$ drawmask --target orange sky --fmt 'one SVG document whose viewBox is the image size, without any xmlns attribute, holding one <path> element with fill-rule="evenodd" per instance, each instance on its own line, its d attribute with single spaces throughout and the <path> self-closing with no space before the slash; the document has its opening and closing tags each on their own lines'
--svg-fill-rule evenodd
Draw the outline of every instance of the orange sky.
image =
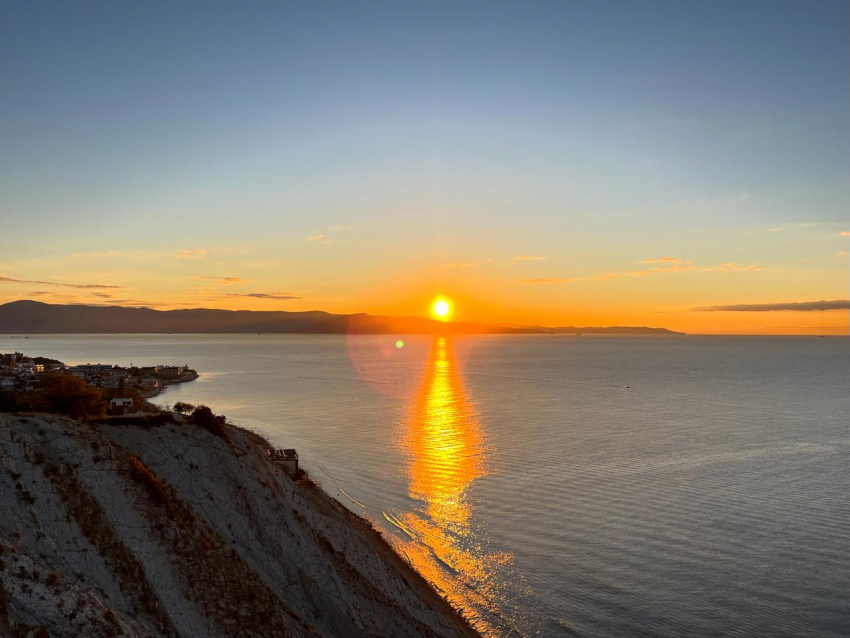
<svg viewBox="0 0 850 638">
<path fill-rule="evenodd" d="M 296 238 L 205 247 L 190 246 L 168 250 L 140 250 L 118 245 L 115 250 L 86 253 L 72 252 L 72 242 L 57 256 L 32 255 L 0 265 L 0 302 L 28 298 L 53 303 L 86 303 L 148 306 L 163 309 L 190 307 L 265 310 L 325 310 L 333 312 L 428 316 L 433 299 L 441 294 L 452 300 L 452 319 L 510 324 L 598 326 L 618 325 L 663 327 L 693 333 L 806 334 L 847 334 L 850 327 L 850 311 L 843 309 L 779 309 L 790 303 L 847 300 L 849 237 L 827 224 L 776 230 L 754 229 L 737 233 L 734 242 L 755 258 L 735 262 L 727 260 L 740 254 L 719 243 L 695 259 L 685 247 L 676 251 L 668 240 L 643 241 L 655 246 L 623 248 L 623 254 L 590 255 L 585 251 L 519 253 L 476 246 L 434 258 L 431 248 L 413 245 L 387 248 L 366 229 L 346 228 L 327 230 L 321 243 L 306 234 Z M 717 306 L 744 306 L 737 310 L 705 310 Z M 768 304 L 768 310 L 749 310 L 753 304 Z"/>
</svg>

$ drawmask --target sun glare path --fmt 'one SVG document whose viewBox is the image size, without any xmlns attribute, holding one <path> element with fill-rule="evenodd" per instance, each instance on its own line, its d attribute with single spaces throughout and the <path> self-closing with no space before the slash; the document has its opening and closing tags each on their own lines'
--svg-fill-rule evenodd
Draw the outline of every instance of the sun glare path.
<svg viewBox="0 0 850 638">
<path fill-rule="evenodd" d="M 433 342 L 425 374 L 408 418 L 403 425 L 401 449 L 408 462 L 409 494 L 422 507 L 386 518 L 408 537 L 393 540 L 418 571 L 445 593 L 449 600 L 469 617 L 479 621 L 476 627 L 484 636 L 491 637 L 498 633 L 482 615 L 499 613 L 500 588 L 492 576 L 514 561 L 509 553 L 493 553 L 483 550 L 471 524 L 471 504 L 465 493 L 475 480 L 486 475 L 484 438 L 474 405 L 467 397 L 450 340 L 439 336 Z"/>
</svg>

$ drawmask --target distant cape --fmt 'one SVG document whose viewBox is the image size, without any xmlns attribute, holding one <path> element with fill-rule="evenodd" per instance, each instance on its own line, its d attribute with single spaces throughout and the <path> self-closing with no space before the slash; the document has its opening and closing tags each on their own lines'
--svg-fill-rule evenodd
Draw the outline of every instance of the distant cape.
<svg viewBox="0 0 850 638">
<path fill-rule="evenodd" d="M 142 307 L 63 305 L 24 300 L 0 305 L 0 333 L 14 334 L 183 333 L 262 333 L 353 334 L 551 334 L 574 333 L 645 334 L 680 334 L 661 328 L 622 327 L 610 328 L 577 328 L 569 327 L 549 328 L 538 326 L 503 326 L 472 322 L 444 322 L 418 317 L 398 317 L 363 314 L 334 314 L 321 311 L 290 312 L 286 311 L 237 311 L 214 309 L 157 310 Z"/>
</svg>

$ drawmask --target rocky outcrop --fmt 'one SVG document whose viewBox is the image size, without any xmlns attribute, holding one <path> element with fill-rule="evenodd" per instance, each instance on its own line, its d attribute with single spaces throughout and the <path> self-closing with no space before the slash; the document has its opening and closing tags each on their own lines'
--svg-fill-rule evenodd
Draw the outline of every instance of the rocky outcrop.
<svg viewBox="0 0 850 638">
<path fill-rule="evenodd" d="M 267 443 L 255 434 L 228 425 L 220 435 L 195 425 L 172 422 L 128 425 L 80 423 L 57 416 L 0 414 L 0 635 L 25 636 L 338 637 L 471 637 L 477 635 L 408 565 L 397 557 L 365 520 L 359 519 L 308 481 L 296 482 L 266 458 Z"/>
</svg>

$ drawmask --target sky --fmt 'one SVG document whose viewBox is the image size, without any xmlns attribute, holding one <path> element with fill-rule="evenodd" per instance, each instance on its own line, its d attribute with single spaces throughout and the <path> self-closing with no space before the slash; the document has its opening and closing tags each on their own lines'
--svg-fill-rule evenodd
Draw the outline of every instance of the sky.
<svg viewBox="0 0 850 638">
<path fill-rule="evenodd" d="M 319 310 L 424 316 L 438 294 L 453 300 L 453 319 L 536 325 L 649 325 L 699 333 L 848 334 L 850 326 L 850 5 L 845 0 L 698 2 L 215 2 L 55 2 L 0 0 L 0 303 L 26 298 L 49 302 L 271 310 Z"/>
</svg>

